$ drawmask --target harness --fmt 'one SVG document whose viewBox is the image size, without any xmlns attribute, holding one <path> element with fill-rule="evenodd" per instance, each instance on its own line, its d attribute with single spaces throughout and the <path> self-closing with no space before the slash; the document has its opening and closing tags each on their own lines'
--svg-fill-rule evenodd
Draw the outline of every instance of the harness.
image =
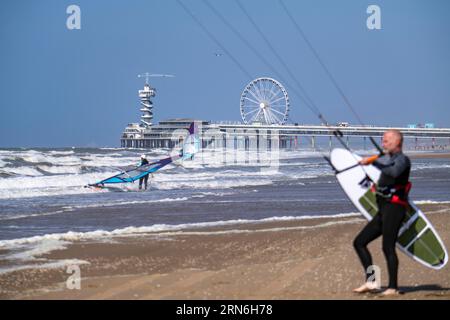
<svg viewBox="0 0 450 320">
<path fill-rule="evenodd" d="M 412 182 L 408 182 L 405 184 L 400 184 L 392 186 L 383 187 L 381 188 L 373 184 L 371 188 L 372 192 L 376 193 L 377 195 L 382 197 L 388 200 L 389 202 L 407 207 L 408 205 L 408 195 L 412 187 Z"/>
</svg>

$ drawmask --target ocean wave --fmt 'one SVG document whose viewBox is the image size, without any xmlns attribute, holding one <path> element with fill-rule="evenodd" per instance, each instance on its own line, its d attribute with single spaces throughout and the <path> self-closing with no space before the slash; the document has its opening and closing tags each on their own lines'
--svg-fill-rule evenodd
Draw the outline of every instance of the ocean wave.
<svg viewBox="0 0 450 320">
<path fill-rule="evenodd" d="M 413 164 L 412 167 L 412 171 L 420 170 L 439 169 L 446 169 L 450 168 L 450 164 L 445 164 L 427 163 L 421 163 L 419 164 Z"/>
<path fill-rule="evenodd" d="M 90 183 L 103 179 L 109 173 L 91 173 L 78 175 L 76 174 L 28 177 L 13 177 L 0 179 L 0 199 L 8 199 L 32 197 L 47 196 L 64 195 L 75 194 L 92 193 L 92 190 L 82 187 Z M 109 175 L 113 175 L 115 173 L 110 171 Z"/>
<path fill-rule="evenodd" d="M 43 176 L 44 174 L 36 169 L 37 168 L 23 166 L 21 167 L 4 167 L 0 169 L 0 173 L 3 173 L 10 176 L 17 176 L 15 175 L 24 176 L 30 176 L 32 177 Z"/>
<path fill-rule="evenodd" d="M 54 269 L 65 268 L 69 266 L 77 265 L 90 264 L 88 261 L 77 259 L 62 259 L 64 260 L 59 260 L 51 262 L 35 264 L 27 264 L 15 266 L 7 267 L 0 267 L 0 274 L 4 274 L 16 271 L 34 269 Z"/>
<path fill-rule="evenodd" d="M 99 168 L 104 167 L 108 168 L 109 167 L 116 167 L 133 166 L 138 164 L 139 160 L 138 156 L 126 156 L 120 155 L 114 156 L 109 154 L 107 155 L 86 155 L 81 157 L 82 161 L 82 165 L 86 167 L 95 167 Z"/>
<path fill-rule="evenodd" d="M 176 168 L 168 167 L 162 169 L 150 179 L 151 189 L 162 190 L 183 189 L 187 188 L 196 189 L 228 189 L 237 187 L 270 185 L 277 181 L 303 179 L 308 179 L 322 176 L 333 175 L 329 169 L 316 169 L 294 170 L 285 172 L 270 168 L 259 170 L 254 168 L 241 170 L 235 169 L 228 169 L 218 171 Z M 6 171 L 10 176 L 0 180 L 0 199 L 7 199 L 27 197 L 66 195 L 92 193 L 92 190 L 83 188 L 87 184 L 102 180 L 117 173 L 120 169 L 98 172 L 86 172 L 78 166 L 53 166 L 39 165 L 39 170 L 27 167 Z M 119 189 L 126 191 L 137 189 L 137 184 L 115 185 Z M 43 172 L 51 173 L 53 175 L 44 175 Z M 105 188 L 102 192 L 109 192 Z M 4 172 L 1 168 L 0 172 Z"/>
<path fill-rule="evenodd" d="M 196 189 L 225 189 L 248 186 L 257 186 L 268 185 L 273 184 L 273 181 L 269 179 L 241 179 L 229 180 L 219 179 L 215 180 L 214 178 L 208 179 L 204 179 L 197 180 L 197 179 L 178 181 L 165 181 L 153 184 L 152 187 L 159 190 L 166 190 L 191 188 Z"/>
<path fill-rule="evenodd" d="M 148 200 L 144 200 L 122 201 L 116 201 L 104 203 L 99 203 L 83 205 L 67 206 L 63 207 L 63 209 L 71 210 L 76 209 L 92 208 L 107 207 L 112 207 L 128 205 L 139 204 L 159 203 L 162 202 L 172 202 L 185 201 L 189 199 L 188 197 L 179 197 L 177 198 L 167 198 Z"/>
<path fill-rule="evenodd" d="M 5 161 L 2 159 L 0 159 L 0 168 L 5 166 L 9 164 L 9 162 Z"/>
<path fill-rule="evenodd" d="M 57 157 L 53 155 L 42 154 L 40 153 L 38 154 L 30 154 L 21 156 L 22 159 L 27 162 L 32 163 L 47 163 L 61 165 L 80 165 L 82 164 L 82 160 L 77 156 L 69 155 L 71 156 L 61 156 Z"/>
<path fill-rule="evenodd" d="M 342 220 L 330 221 L 323 223 L 315 225 L 307 226 L 295 226 L 275 227 L 271 227 L 263 229 L 235 229 L 225 230 L 203 231 L 188 231 L 184 232 L 178 231 L 173 231 L 161 233 L 161 235 L 167 236 L 180 235 L 178 234 L 187 235 L 208 235 L 231 234 L 240 234 L 244 233 L 246 234 L 250 233 L 265 232 L 272 232 L 287 231 L 298 230 L 313 229 L 324 228 L 329 227 L 334 225 L 359 223 L 362 220 L 358 219 L 354 219 L 350 220 Z"/>
<path fill-rule="evenodd" d="M 75 153 L 75 151 L 73 150 L 63 151 L 53 150 L 48 152 L 50 153 L 48 154 L 57 155 L 70 155 Z"/>
<path fill-rule="evenodd" d="M 150 226 L 145 226 L 137 227 L 133 226 L 117 229 L 111 231 L 103 230 L 99 230 L 83 232 L 76 232 L 70 231 L 63 233 L 57 233 L 23 238 L 4 240 L 0 240 L 0 249 L 6 250 L 6 253 L 0 255 L 0 259 L 4 261 L 15 261 L 16 265 L 0 268 L 0 273 L 3 273 L 32 268 L 44 268 L 61 267 L 68 265 L 87 263 L 86 261 L 78 260 L 63 260 L 48 262 L 49 260 L 41 256 L 56 250 L 62 250 L 72 243 L 78 241 L 110 241 L 114 238 L 121 237 L 129 237 L 149 235 L 162 236 L 175 235 L 181 232 L 184 234 L 195 234 L 195 232 L 207 235 L 208 231 L 201 231 L 203 228 L 214 227 L 273 222 L 284 222 L 311 219 L 336 219 L 335 222 L 332 221 L 322 225 L 315 226 L 271 228 L 270 230 L 239 230 L 209 231 L 211 233 L 253 232 L 268 231 L 275 231 L 284 229 L 320 227 L 324 227 L 338 223 L 346 222 L 338 219 L 359 216 L 361 214 L 352 212 L 333 215 L 302 216 L 298 217 L 293 216 L 271 217 L 257 220 L 239 219 L 223 221 L 191 223 L 174 225 L 164 224 L 157 224 Z M 24 265 L 23 261 L 32 261 L 33 264 Z M 18 260 L 23 262 L 17 264 Z"/>
<path fill-rule="evenodd" d="M 102 149 L 38 150 L 30 149 L 0 150 L 0 199 L 6 199 L 47 196 L 80 194 L 92 192 L 81 187 L 87 184 L 93 183 L 113 175 L 124 169 L 137 164 L 141 152 L 152 155 L 152 158 L 159 159 L 162 154 L 167 154 L 169 149 L 143 150 L 116 148 L 102 148 Z M 215 189 L 263 185 L 267 185 L 282 181 L 290 183 L 294 180 L 309 179 L 333 175 L 332 171 L 322 159 L 314 160 L 322 155 L 316 151 L 300 150 L 279 150 L 279 152 L 260 152 L 259 157 L 261 161 L 257 162 L 255 157 L 242 150 L 204 150 L 191 161 L 178 162 L 174 165 L 167 166 L 154 175 L 152 182 L 152 188 L 162 190 L 185 188 L 206 188 Z M 413 170 L 450 168 L 450 164 L 440 164 L 432 163 L 413 166 Z M 135 185 L 117 187 L 125 191 L 137 189 Z M 234 159 L 238 159 L 238 163 L 234 163 Z M 224 164 L 223 159 L 229 160 Z"/>
<path fill-rule="evenodd" d="M 49 212 L 34 213 L 28 214 L 9 215 L 3 216 L 5 215 L 0 216 L 0 221 L 15 220 L 26 218 L 39 217 L 53 215 L 59 214 L 67 212 L 72 211 L 68 206 L 65 210 L 60 210 Z"/>
<path fill-rule="evenodd" d="M 9 260 L 32 260 L 36 259 L 36 257 L 53 251 L 65 249 L 70 242 L 64 241 L 59 240 L 61 239 L 48 239 L 42 242 L 39 246 L 31 246 L 27 243 L 28 246 L 22 245 L 21 249 L 18 253 L 17 251 L 7 255 L 5 258 Z"/>
<path fill-rule="evenodd" d="M 47 173 L 54 174 L 77 174 L 81 173 L 81 166 L 55 166 L 42 165 L 38 166 L 38 168 L 43 171 Z"/>
<path fill-rule="evenodd" d="M 64 206 L 59 210 L 47 212 L 33 213 L 27 214 L 5 215 L 0 216 L 0 221 L 8 221 L 22 219 L 27 218 L 40 217 L 60 214 L 63 213 L 72 212 L 77 209 L 99 208 L 108 207 L 116 207 L 128 205 L 145 204 L 167 202 L 176 202 L 189 200 L 189 197 L 179 197 L 177 198 L 167 198 L 146 200 L 118 201 L 98 202 L 90 204 L 80 205 L 68 205 Z M 204 195 L 200 195 L 196 197 L 204 197 Z M 215 195 L 215 193 L 210 193 L 210 195 Z M 220 195 L 220 193 L 216 194 L 216 195 Z"/>
<path fill-rule="evenodd" d="M 209 196 L 215 196 L 220 197 L 228 195 L 232 195 L 235 193 L 233 192 L 201 192 L 201 193 L 193 195 L 192 198 L 203 198 Z"/>
<path fill-rule="evenodd" d="M 450 201 L 442 201 L 426 200 L 417 200 L 419 201 L 414 201 L 414 203 L 419 205 L 422 204 L 450 204 Z"/>
<path fill-rule="evenodd" d="M 87 184 L 102 180 L 109 176 L 113 176 L 117 171 L 86 173 L 77 174 L 78 168 L 62 167 L 58 169 L 53 169 L 42 166 L 41 170 L 49 170 L 58 175 L 45 176 L 39 171 L 30 170 L 28 174 L 35 174 L 35 176 L 16 176 L 0 179 L 0 199 L 7 199 L 44 196 L 67 195 L 90 193 L 94 192 L 88 188 L 82 188 Z M 239 171 L 219 172 L 205 172 L 201 171 L 193 172 L 179 172 L 169 168 L 164 168 L 150 180 L 151 189 L 162 190 L 183 189 L 187 188 L 198 189 L 211 189 L 230 188 L 248 186 L 268 185 L 274 182 L 274 177 L 283 177 L 279 172 L 262 172 L 258 171 L 254 172 Z M 117 190 L 130 191 L 137 190 L 137 183 L 132 184 L 120 185 L 115 186 Z M 99 192 L 109 192 L 108 189 L 104 189 Z"/>
<path fill-rule="evenodd" d="M 45 235 L 6 240 L 0 240 L 0 248 L 5 249 L 9 249 L 24 245 L 38 243 L 44 241 L 66 241 L 70 242 L 82 240 L 93 240 L 108 237 L 112 237 L 145 234 L 150 234 L 168 231 L 175 231 L 194 228 L 216 227 L 241 224 L 250 224 L 267 222 L 288 221 L 316 219 L 337 219 L 349 217 L 360 216 L 359 213 L 352 212 L 348 213 L 343 213 L 332 215 L 318 215 L 296 216 L 292 216 L 272 217 L 255 220 L 245 219 L 239 219 L 222 221 L 206 222 L 190 223 L 174 225 L 164 224 L 157 224 L 150 226 L 144 226 L 138 227 L 132 226 L 110 231 L 103 230 L 99 230 L 84 232 L 75 232 L 71 231 L 64 233 L 45 234 Z"/>
</svg>

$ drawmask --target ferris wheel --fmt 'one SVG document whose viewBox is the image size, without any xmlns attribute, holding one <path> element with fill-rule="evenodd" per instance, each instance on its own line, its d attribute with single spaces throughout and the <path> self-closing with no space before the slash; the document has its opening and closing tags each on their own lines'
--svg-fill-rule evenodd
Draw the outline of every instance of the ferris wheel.
<svg viewBox="0 0 450 320">
<path fill-rule="evenodd" d="M 289 99 L 286 89 L 276 80 L 271 78 L 263 77 L 255 79 L 249 83 L 241 94 L 240 105 L 240 110 L 242 119 L 245 124 L 260 123 L 269 125 L 272 124 L 276 124 L 281 125 L 286 123 L 288 119 L 289 109 Z"/>
</svg>

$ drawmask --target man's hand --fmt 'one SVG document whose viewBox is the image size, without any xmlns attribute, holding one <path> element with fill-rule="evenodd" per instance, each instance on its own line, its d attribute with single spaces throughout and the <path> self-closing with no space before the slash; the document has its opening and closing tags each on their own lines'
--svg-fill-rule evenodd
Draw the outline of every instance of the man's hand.
<svg viewBox="0 0 450 320">
<path fill-rule="evenodd" d="M 367 165 L 371 164 L 376 160 L 377 160 L 379 156 L 377 155 L 373 155 L 375 156 L 366 157 L 362 159 L 361 159 L 359 163 L 362 165 Z"/>
</svg>

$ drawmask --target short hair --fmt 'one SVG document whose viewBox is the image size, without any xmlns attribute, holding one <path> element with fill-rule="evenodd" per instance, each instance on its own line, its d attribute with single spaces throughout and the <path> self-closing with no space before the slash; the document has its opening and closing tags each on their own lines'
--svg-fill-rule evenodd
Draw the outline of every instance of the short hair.
<svg viewBox="0 0 450 320">
<path fill-rule="evenodd" d="M 403 143 L 403 135 L 400 130 L 394 129 L 390 129 L 385 132 L 388 133 L 388 132 L 393 134 L 397 136 L 398 137 L 400 141 L 400 144 L 402 147 Z"/>
</svg>

